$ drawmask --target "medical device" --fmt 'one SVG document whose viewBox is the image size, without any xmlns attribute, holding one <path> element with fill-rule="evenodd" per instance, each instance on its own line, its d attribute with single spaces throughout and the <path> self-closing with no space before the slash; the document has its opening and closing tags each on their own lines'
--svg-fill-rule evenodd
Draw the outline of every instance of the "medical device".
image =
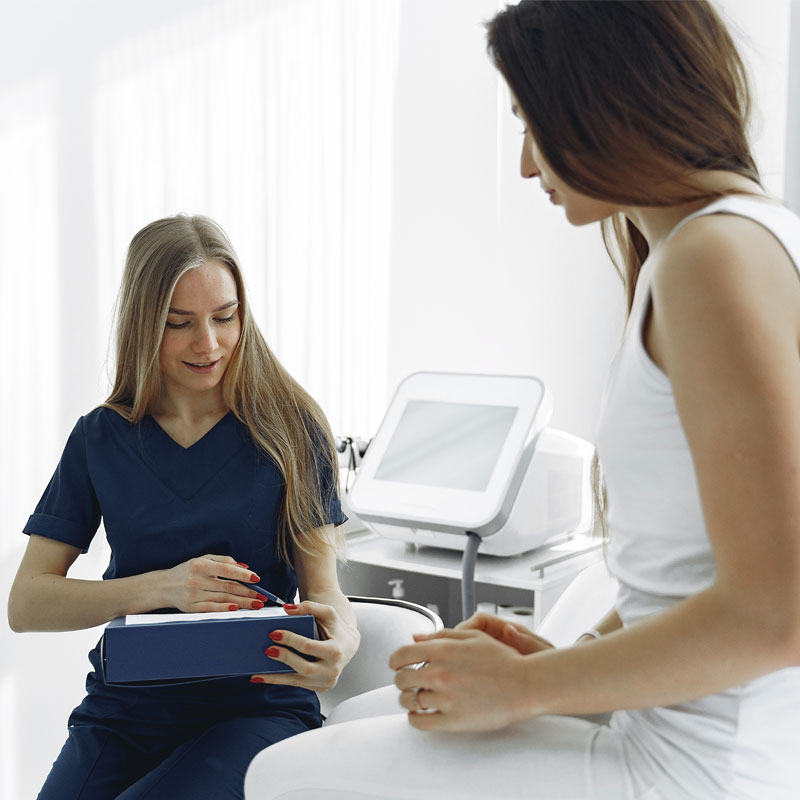
<svg viewBox="0 0 800 800">
<path fill-rule="evenodd" d="M 355 513 L 370 529 L 387 538 L 464 551 L 463 612 L 468 616 L 474 606 L 474 593 L 470 596 L 476 551 L 499 556 L 515 555 L 540 546 L 550 538 L 589 528 L 591 515 L 590 466 L 594 448 L 582 439 L 547 427 L 552 414 L 552 398 L 541 380 L 532 376 L 479 375 L 453 373 L 416 372 L 401 382 L 374 439 L 366 451 L 347 501 Z"/>
</svg>

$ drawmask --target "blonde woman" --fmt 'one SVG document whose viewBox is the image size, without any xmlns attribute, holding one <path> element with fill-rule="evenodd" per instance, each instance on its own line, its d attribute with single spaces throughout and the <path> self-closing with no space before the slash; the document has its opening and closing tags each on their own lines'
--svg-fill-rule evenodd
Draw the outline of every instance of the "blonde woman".
<svg viewBox="0 0 800 800">
<path fill-rule="evenodd" d="M 31 537 L 9 597 L 9 622 L 15 631 L 66 631 L 100 625 L 118 616 L 171 608 L 190 613 L 260 608 L 267 598 L 245 585 L 256 581 L 289 603 L 288 614 L 313 614 L 328 638 L 314 641 L 288 631 L 276 631 L 265 645 L 264 659 L 284 661 L 298 672 L 222 679 L 172 687 L 116 688 L 104 683 L 97 647 L 91 653 L 86 697 L 70 717 L 68 739 L 39 796 L 44 800 L 177 797 L 207 798 L 242 797 L 244 772 L 255 753 L 276 741 L 321 725 L 316 691 L 331 687 L 360 642 L 353 613 L 337 582 L 334 526 L 344 522 L 335 487 L 336 461 L 330 429 L 319 407 L 280 365 L 264 341 L 248 307 L 238 259 L 225 233 L 210 218 L 180 215 L 155 221 L 138 232 L 130 244 L 119 298 L 115 384 L 105 404 L 78 420 L 52 479 L 24 530 Z M 68 578 L 70 567 L 90 543 L 102 519 L 112 554 L 103 580 L 89 581 Z M 316 658 L 308 662 L 287 647 Z M 298 589 L 302 602 L 291 605 Z"/>
</svg>

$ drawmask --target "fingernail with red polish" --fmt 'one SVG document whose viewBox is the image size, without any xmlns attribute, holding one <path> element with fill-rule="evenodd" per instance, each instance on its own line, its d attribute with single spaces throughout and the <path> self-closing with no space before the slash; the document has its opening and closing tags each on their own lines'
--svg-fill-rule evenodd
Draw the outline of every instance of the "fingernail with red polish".
<svg viewBox="0 0 800 800">
<path fill-rule="evenodd" d="M 274 641 L 281 641 L 283 637 L 283 636 L 282 632 L 278 631 L 274 631 L 269 634 L 269 638 L 273 640 Z"/>
<path fill-rule="evenodd" d="M 261 603 L 266 603 L 268 599 L 267 597 L 259 593 L 258 595 L 257 593 L 257 599 L 261 601 L 263 602 Z"/>
<path fill-rule="evenodd" d="M 283 608 L 286 609 L 293 610 L 297 608 L 297 604 L 288 603 L 284 604 Z"/>
<path fill-rule="evenodd" d="M 238 566 L 247 569 L 249 568 L 249 565 L 242 562 L 236 562 Z"/>
<path fill-rule="evenodd" d="M 265 653 L 268 657 L 273 658 L 277 657 L 279 654 L 279 649 L 275 647 L 270 647 L 265 650 Z"/>
<path fill-rule="evenodd" d="M 258 600 L 253 600 L 251 603 L 251 608 L 254 609 L 260 609 L 264 607 L 264 603 L 262 601 Z"/>
<path fill-rule="evenodd" d="M 239 609 L 239 606 L 235 604 L 230 604 L 228 608 L 229 608 L 229 611 L 235 611 Z"/>
<path fill-rule="evenodd" d="M 254 676 L 250 678 L 250 682 L 255 683 L 264 683 L 264 679 L 262 677 L 258 676 Z"/>
<path fill-rule="evenodd" d="M 256 583 L 260 580 L 258 576 L 254 573 L 252 573 L 250 577 L 250 582 L 255 583 Z"/>
</svg>

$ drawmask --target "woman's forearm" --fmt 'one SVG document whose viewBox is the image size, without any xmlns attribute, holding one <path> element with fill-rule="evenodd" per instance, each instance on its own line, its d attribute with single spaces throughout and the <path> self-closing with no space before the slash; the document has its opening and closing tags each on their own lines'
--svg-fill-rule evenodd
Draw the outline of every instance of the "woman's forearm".
<svg viewBox="0 0 800 800">
<path fill-rule="evenodd" d="M 250 584 L 258 583 L 259 577 L 246 566 L 228 555 L 209 554 L 192 558 L 168 569 L 156 570 L 134 576 L 96 581 L 67 578 L 67 573 L 80 552 L 77 548 L 37 536 L 32 536 L 9 595 L 8 616 L 10 627 L 16 631 L 60 631 L 81 629 L 103 624 L 118 616 L 148 612 L 163 608 L 173 608 L 185 612 L 220 612 L 244 608 L 261 608 L 265 599 Z"/>
<path fill-rule="evenodd" d="M 744 612 L 726 601 L 722 592 L 713 588 L 679 603 L 667 611 L 631 626 L 571 648 L 548 650 L 526 658 L 516 675 L 527 716 L 545 714 L 598 713 L 617 710 L 675 704 L 718 692 L 768 673 L 798 663 L 797 637 L 775 626 L 766 626 L 753 612 Z"/>
<path fill-rule="evenodd" d="M 10 627 L 17 632 L 32 631 L 63 631 L 84 629 L 104 624 L 116 617 L 128 614 L 145 613 L 165 606 L 162 595 L 163 571 L 158 571 L 130 577 L 107 580 L 80 580 L 53 574 L 43 574 L 17 579 L 9 597 L 8 616 Z"/>
</svg>

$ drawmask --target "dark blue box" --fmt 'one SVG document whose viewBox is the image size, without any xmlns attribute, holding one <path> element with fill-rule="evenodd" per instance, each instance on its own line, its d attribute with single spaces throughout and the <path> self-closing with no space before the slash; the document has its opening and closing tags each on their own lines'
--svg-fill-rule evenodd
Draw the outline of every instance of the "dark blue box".
<svg viewBox="0 0 800 800">
<path fill-rule="evenodd" d="M 148 615 L 116 618 L 107 624 L 102 641 L 102 659 L 106 682 L 110 684 L 145 684 L 151 682 L 174 681 L 277 672 L 293 672 L 290 667 L 265 655 L 265 651 L 272 643 L 268 634 L 276 629 L 289 630 L 310 638 L 316 638 L 315 618 L 310 615 L 289 615 L 281 609 L 268 608 L 258 611 L 230 612 L 230 616 L 214 614 L 186 614 L 187 620 L 176 619 L 179 615 Z M 140 625 L 141 616 L 154 620 Z"/>
</svg>

